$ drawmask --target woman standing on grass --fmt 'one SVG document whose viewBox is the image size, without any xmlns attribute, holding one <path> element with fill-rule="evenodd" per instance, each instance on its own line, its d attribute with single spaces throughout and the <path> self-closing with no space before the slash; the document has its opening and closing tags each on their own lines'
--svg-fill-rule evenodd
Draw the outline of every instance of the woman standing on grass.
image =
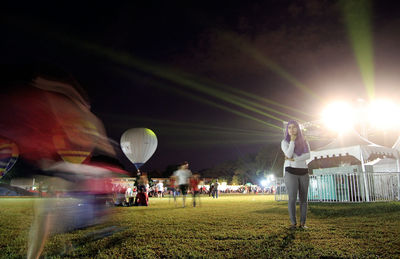
<svg viewBox="0 0 400 259">
<path fill-rule="evenodd" d="M 304 138 L 301 132 L 299 125 L 296 121 L 291 121 L 287 124 L 285 138 L 281 141 L 281 148 L 285 155 L 284 172 L 285 183 L 289 197 L 288 210 L 291 223 L 291 229 L 295 229 L 297 224 L 296 217 L 296 208 L 297 194 L 299 194 L 300 206 L 300 228 L 308 228 L 305 226 L 307 211 L 307 201 L 309 181 L 308 168 L 306 162 L 306 160 L 310 158 L 310 148 L 308 143 Z"/>
</svg>

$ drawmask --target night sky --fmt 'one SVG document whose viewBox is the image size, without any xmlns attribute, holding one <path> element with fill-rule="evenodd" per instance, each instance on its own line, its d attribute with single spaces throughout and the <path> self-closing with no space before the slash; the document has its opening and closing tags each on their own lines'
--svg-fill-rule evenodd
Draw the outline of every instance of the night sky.
<svg viewBox="0 0 400 259">
<path fill-rule="evenodd" d="M 119 142 L 121 134 L 129 128 L 144 127 L 152 129 L 158 137 L 159 144 L 156 153 L 143 167 L 144 171 L 165 169 L 168 165 L 188 160 L 193 170 L 205 169 L 248 153 L 254 153 L 266 145 L 278 147 L 282 136 L 282 120 L 297 119 L 303 121 L 316 120 L 325 104 L 336 99 L 344 99 L 351 102 L 358 98 L 389 97 L 398 103 L 400 99 L 400 8 L 396 1 L 291 1 L 278 0 L 274 1 L 140 1 L 94 3 L 72 2 L 45 4 L 16 2 L 16 6 L 3 4 L 1 12 L 1 63 L 25 63 L 42 61 L 54 64 L 73 74 L 87 92 L 93 112 L 103 121 L 109 137 Z"/>
</svg>

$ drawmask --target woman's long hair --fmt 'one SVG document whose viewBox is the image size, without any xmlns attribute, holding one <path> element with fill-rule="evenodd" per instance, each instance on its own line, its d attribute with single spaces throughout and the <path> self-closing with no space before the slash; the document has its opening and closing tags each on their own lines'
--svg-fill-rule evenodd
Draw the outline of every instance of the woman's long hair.
<svg viewBox="0 0 400 259">
<path fill-rule="evenodd" d="M 297 129 L 297 136 L 295 142 L 295 146 L 294 153 L 298 156 L 299 156 L 304 153 L 308 153 L 309 151 L 309 149 L 306 141 L 303 136 L 302 132 L 298 123 L 299 122 L 292 120 L 294 121 L 289 121 L 286 127 L 285 138 L 285 139 L 289 144 L 290 140 L 290 136 L 288 132 L 288 126 L 291 125 L 295 125 Z"/>
</svg>

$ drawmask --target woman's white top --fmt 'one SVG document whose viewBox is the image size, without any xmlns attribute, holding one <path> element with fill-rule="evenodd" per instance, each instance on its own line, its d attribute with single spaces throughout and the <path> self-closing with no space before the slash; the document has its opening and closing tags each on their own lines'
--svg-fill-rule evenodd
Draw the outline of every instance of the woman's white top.
<svg viewBox="0 0 400 259">
<path fill-rule="evenodd" d="M 286 140 L 282 140 L 281 145 L 282 150 L 284 153 L 286 157 L 295 159 L 293 160 L 295 161 L 286 160 L 285 158 L 284 167 L 303 168 L 308 168 L 307 163 L 306 165 L 306 160 L 310 158 L 310 152 L 304 153 L 299 156 L 295 153 L 294 154 L 295 142 L 290 140 L 289 144 Z M 306 141 L 307 147 L 308 145 L 308 150 L 310 150 L 310 147 L 308 142 Z"/>
</svg>

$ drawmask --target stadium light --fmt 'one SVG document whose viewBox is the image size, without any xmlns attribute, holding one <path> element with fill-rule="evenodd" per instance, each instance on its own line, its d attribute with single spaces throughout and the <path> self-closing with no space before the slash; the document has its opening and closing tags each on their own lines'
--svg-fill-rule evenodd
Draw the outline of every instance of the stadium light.
<svg viewBox="0 0 400 259">
<path fill-rule="evenodd" d="M 276 179 L 275 178 L 273 174 L 271 174 L 267 176 L 266 177 L 265 179 L 261 181 L 261 186 L 266 187 L 272 182 Z"/>
<path fill-rule="evenodd" d="M 399 119 L 400 109 L 398 105 L 391 101 L 382 99 L 383 100 L 377 100 L 372 102 L 369 106 L 367 110 L 367 114 L 368 122 L 371 127 L 383 130 L 386 130 L 399 128 Z"/>
<path fill-rule="evenodd" d="M 326 107 L 321 114 L 321 120 L 327 129 L 342 134 L 352 129 L 356 125 L 361 125 L 361 135 L 367 138 L 367 128 L 382 130 L 393 130 L 400 129 L 400 106 L 394 102 L 389 100 L 384 100 L 384 99 L 372 101 L 371 103 L 366 103 L 363 99 L 358 99 L 356 104 L 355 102 L 353 107 L 348 103 L 341 101 L 334 102 L 326 106 Z"/>
<path fill-rule="evenodd" d="M 355 112 L 351 105 L 345 102 L 338 101 L 330 104 L 323 110 L 322 115 L 322 120 L 323 122 L 329 130 L 332 130 L 337 132 L 342 133 L 346 132 L 353 128 L 355 122 L 355 118 L 354 114 Z"/>
</svg>

